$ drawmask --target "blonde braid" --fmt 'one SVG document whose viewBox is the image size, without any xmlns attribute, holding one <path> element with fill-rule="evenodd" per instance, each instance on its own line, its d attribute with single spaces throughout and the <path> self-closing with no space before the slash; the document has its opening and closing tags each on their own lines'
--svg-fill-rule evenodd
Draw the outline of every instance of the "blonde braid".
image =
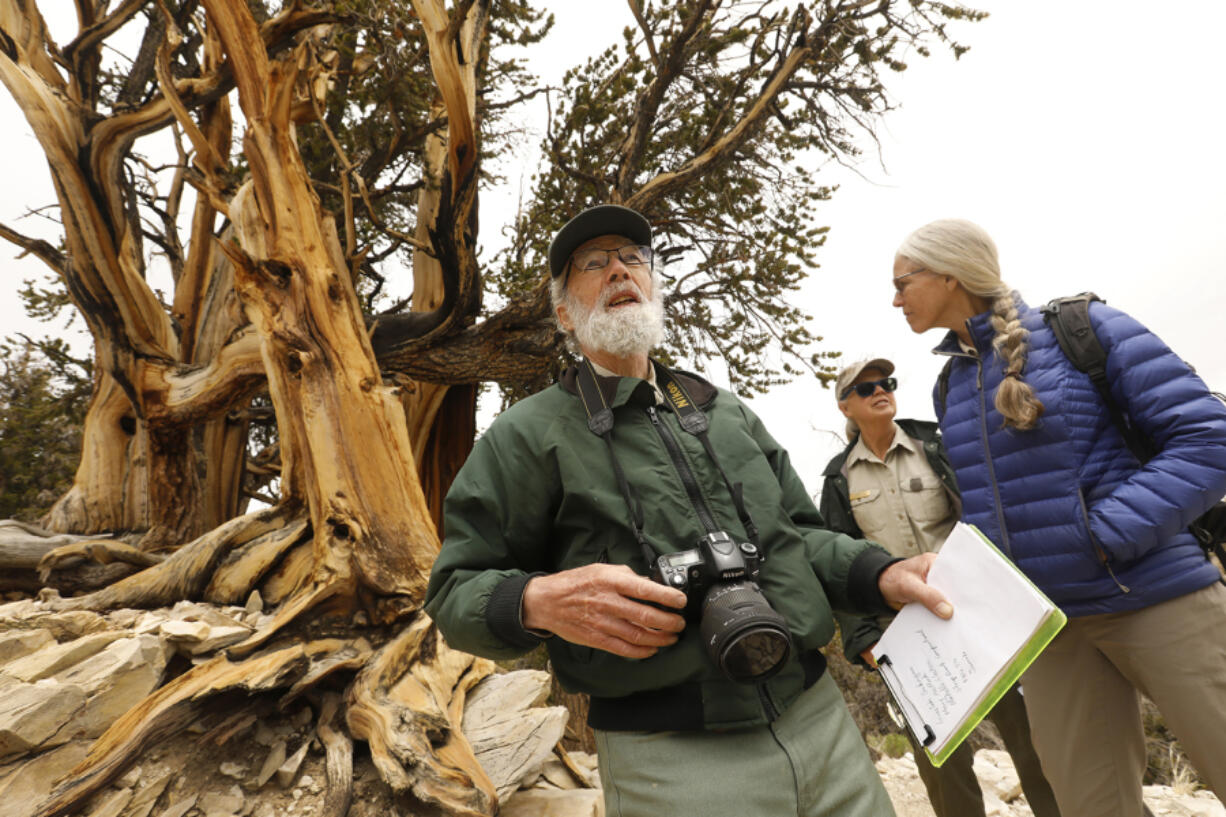
<svg viewBox="0 0 1226 817">
<path fill-rule="evenodd" d="M 1004 418 L 1005 426 L 1023 430 L 1034 429 L 1045 408 L 1031 387 L 1022 378 L 1028 347 L 1028 332 L 1019 321 L 1015 295 L 1001 278 L 997 248 L 989 234 L 976 223 L 959 219 L 944 219 L 931 222 L 912 232 L 899 247 L 897 255 L 911 260 L 932 272 L 953 277 L 969 293 L 989 300 L 992 314 L 991 321 L 995 334 L 991 345 L 1004 361 L 1004 378 L 995 395 L 995 406 Z"/>
<path fill-rule="evenodd" d="M 1036 396 L 1032 387 L 1021 378 L 1027 357 L 1029 332 L 1020 323 L 1014 293 L 1009 292 L 994 298 L 991 304 L 991 322 L 995 332 L 992 342 L 993 349 L 1004 361 L 1004 376 L 995 396 L 995 406 L 1004 418 L 1004 424 L 1020 430 L 1033 429 L 1046 408 Z"/>
</svg>

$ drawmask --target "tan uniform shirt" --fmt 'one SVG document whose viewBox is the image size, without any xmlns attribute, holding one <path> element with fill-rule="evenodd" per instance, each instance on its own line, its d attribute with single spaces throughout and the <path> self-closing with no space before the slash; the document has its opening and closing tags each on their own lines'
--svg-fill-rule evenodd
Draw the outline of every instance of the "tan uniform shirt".
<svg viewBox="0 0 1226 817">
<path fill-rule="evenodd" d="M 883 461 L 868 449 L 862 435 L 849 454 L 845 466 L 852 513 L 865 538 L 878 542 L 896 556 L 907 557 L 937 550 L 957 522 L 957 512 L 949 494 L 930 465 L 919 442 L 910 438 L 895 422 L 894 439 Z"/>
</svg>

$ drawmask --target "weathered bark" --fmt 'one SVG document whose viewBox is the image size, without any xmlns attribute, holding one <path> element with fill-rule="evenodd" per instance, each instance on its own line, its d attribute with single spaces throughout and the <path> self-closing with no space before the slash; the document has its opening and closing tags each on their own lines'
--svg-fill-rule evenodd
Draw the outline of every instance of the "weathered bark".
<svg viewBox="0 0 1226 817">
<path fill-rule="evenodd" d="M 495 813 L 498 801 L 495 787 L 476 759 L 460 727 L 466 693 L 495 668 L 492 662 L 450 649 L 423 613 L 393 641 L 389 642 L 359 674 L 348 692 L 347 724 L 355 738 L 366 740 L 381 777 L 396 791 L 409 794 L 456 817 L 486 817 Z"/>
<path fill-rule="evenodd" d="M 252 177 L 229 205 L 239 243 L 222 246 L 234 265 L 237 290 L 260 337 L 269 391 L 278 421 L 283 474 L 301 474 L 301 480 L 282 487 L 283 494 L 300 492 L 310 515 L 313 544 L 312 582 L 280 605 L 274 624 L 242 647 L 252 649 L 303 611 L 328 598 L 332 611 L 350 609 L 371 596 L 404 597 L 410 607 L 420 602 L 438 543 L 416 474 L 403 411 L 393 392 L 383 385 L 366 333 L 359 305 L 330 217 L 322 213 L 293 140 L 291 113 L 307 64 L 307 51 L 302 47 L 272 63 L 267 57 L 245 2 L 213 0 L 204 3 L 232 66 L 247 127 L 243 143 Z"/>
<path fill-rule="evenodd" d="M 63 222 L 67 251 L 57 268 L 94 338 L 97 383 L 84 431 L 84 455 L 73 487 L 42 521 L 49 529 L 72 532 L 145 531 L 142 548 L 172 547 L 195 538 L 238 504 L 233 465 L 221 474 L 211 514 L 205 512 L 191 427 L 209 417 L 220 417 L 250 396 L 261 380 L 260 361 L 241 344 L 205 364 L 201 358 L 184 357 L 174 325 L 145 279 L 141 228 L 122 164 L 137 137 L 167 126 L 178 113 L 219 98 L 229 89 L 228 68 L 206 56 L 205 68 L 198 77 L 177 79 L 159 70 L 163 92 L 138 105 L 102 118 L 96 114 L 99 50 L 102 39 L 138 11 L 141 4 L 129 1 L 109 14 L 92 9 L 82 20 L 83 32 L 56 58 L 34 0 L 0 0 L 0 77 L 24 113 L 47 158 Z M 296 30 L 330 19 L 317 12 L 292 9 L 259 29 L 251 46 L 258 48 L 290 38 Z M 225 115 L 209 118 L 203 145 L 229 137 Z M 208 442 L 212 451 L 235 451 L 233 438 L 241 429 Z M 207 249 L 202 248 L 194 269 L 207 268 Z M 57 58 L 68 68 L 67 80 L 57 69 Z M 200 212 L 201 223 L 212 215 Z"/>
<path fill-rule="evenodd" d="M 105 610 L 126 607 L 171 606 L 179 600 L 201 598 L 213 576 L 214 571 L 225 555 L 233 549 L 250 543 L 252 550 L 264 547 L 283 550 L 302 537 L 306 525 L 298 521 L 306 516 L 301 508 L 291 503 L 284 504 L 231 520 L 179 549 L 164 561 L 93 593 L 56 602 L 56 608 L 62 610 Z M 254 571 L 246 570 L 247 576 L 254 575 Z"/>
<path fill-rule="evenodd" d="M 348 735 L 333 723 L 341 704 L 340 696 L 329 692 L 324 697 L 318 721 L 317 733 L 325 749 L 327 790 L 320 817 L 347 817 L 352 800 L 353 792 L 353 744 Z"/>
</svg>

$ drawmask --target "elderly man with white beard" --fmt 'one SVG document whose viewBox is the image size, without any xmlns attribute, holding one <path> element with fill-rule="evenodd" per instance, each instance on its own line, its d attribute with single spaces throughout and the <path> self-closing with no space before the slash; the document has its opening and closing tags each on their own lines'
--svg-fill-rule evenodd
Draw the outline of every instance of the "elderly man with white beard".
<svg viewBox="0 0 1226 817">
<path fill-rule="evenodd" d="M 608 203 L 581 211 L 556 234 L 548 251 L 556 322 L 582 357 L 556 384 L 504 411 L 477 443 L 445 499 L 443 544 L 427 590 L 426 608 L 451 646 L 490 658 L 512 659 L 543 644 L 559 682 L 570 691 L 587 693 L 608 817 L 719 815 L 880 817 L 894 812 L 820 651 L 834 633 L 833 609 L 878 615 L 916 600 L 944 618 L 953 613 L 945 598 L 924 582 L 932 555 L 898 560 L 876 545 L 828 531 L 784 451 L 742 401 L 692 374 L 667 368 L 648 356 L 664 337 L 663 297 L 653 263 L 650 223 L 635 211 Z"/>
</svg>

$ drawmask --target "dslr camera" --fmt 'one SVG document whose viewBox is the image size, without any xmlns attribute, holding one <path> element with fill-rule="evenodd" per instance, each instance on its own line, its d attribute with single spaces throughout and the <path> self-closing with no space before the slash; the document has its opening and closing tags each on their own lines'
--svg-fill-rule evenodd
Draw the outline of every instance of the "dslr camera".
<svg viewBox="0 0 1226 817">
<path fill-rule="evenodd" d="M 759 572 L 760 555 L 756 546 L 747 542 L 736 543 L 725 531 L 706 534 L 694 549 L 660 555 L 651 566 L 651 578 L 660 583 L 684 591 L 687 597 L 685 615 L 688 621 L 698 621 L 703 642 L 709 656 L 728 678 L 743 683 L 759 683 L 770 678 L 783 668 L 791 652 L 791 638 L 784 618 L 772 608 L 756 583 Z"/>
</svg>

